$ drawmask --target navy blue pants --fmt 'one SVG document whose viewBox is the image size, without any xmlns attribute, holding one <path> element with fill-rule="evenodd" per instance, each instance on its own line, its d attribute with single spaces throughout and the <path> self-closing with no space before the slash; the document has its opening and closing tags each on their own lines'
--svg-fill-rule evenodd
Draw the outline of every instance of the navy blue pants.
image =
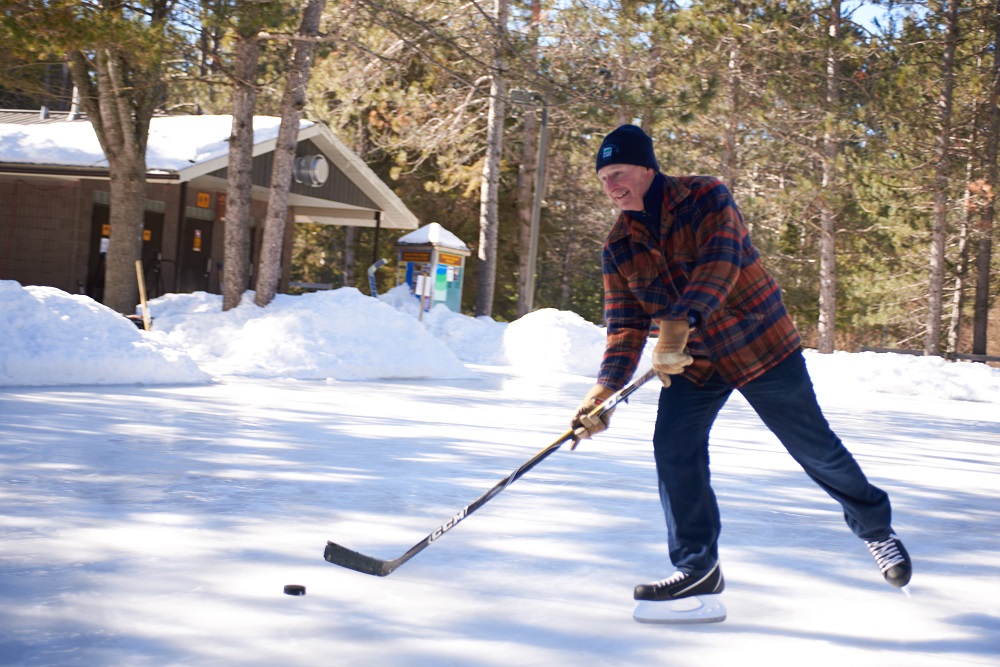
<svg viewBox="0 0 1000 667">
<path fill-rule="evenodd" d="M 689 572 L 710 569 L 718 560 L 718 543 L 721 527 L 718 505 L 710 483 L 708 444 L 710 430 L 719 412 L 734 389 L 716 373 L 701 387 L 681 377 L 673 377 L 671 386 L 661 390 L 653 442 L 660 496 L 667 524 L 670 559 L 677 569 Z M 797 351 L 776 366 L 738 390 L 793 457 L 813 480 L 842 506 L 847 524 L 856 535 L 867 540 L 885 538 L 891 531 L 891 508 L 887 494 L 870 483 L 853 457 L 830 427 L 818 405 L 802 352 Z"/>
</svg>

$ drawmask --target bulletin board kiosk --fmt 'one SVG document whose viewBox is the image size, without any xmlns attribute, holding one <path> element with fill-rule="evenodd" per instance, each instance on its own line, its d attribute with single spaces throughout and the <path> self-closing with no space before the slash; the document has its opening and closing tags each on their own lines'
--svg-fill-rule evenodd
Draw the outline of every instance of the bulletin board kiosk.
<svg viewBox="0 0 1000 667">
<path fill-rule="evenodd" d="M 398 282 L 405 281 L 414 297 L 420 299 L 424 311 L 428 311 L 438 304 L 443 304 L 455 312 L 460 312 L 465 260 L 472 252 L 460 239 L 437 223 L 430 223 L 400 238 L 397 242 L 397 260 Z"/>
</svg>

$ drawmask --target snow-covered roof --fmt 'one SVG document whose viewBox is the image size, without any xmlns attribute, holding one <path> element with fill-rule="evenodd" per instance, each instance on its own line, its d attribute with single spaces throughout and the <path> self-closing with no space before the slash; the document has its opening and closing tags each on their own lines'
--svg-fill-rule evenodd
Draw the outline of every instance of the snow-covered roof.
<svg viewBox="0 0 1000 667">
<path fill-rule="evenodd" d="M 375 225 L 374 210 L 379 212 L 381 226 L 394 229 L 415 229 L 420 222 L 391 189 L 324 124 L 302 119 L 300 125 L 299 140 L 309 139 L 319 146 L 327 158 L 378 207 L 373 209 L 324 201 L 314 197 L 291 196 L 289 203 L 297 208 L 296 221 L 371 226 Z M 188 115 L 156 117 L 151 120 L 146 154 L 147 177 L 153 179 L 160 175 L 171 182 L 186 182 L 210 174 L 228 166 L 232 115 Z M 17 167 L 108 170 L 108 162 L 90 122 L 85 119 L 35 124 L 0 123 L 0 164 Z M 281 118 L 257 115 L 254 119 L 254 157 L 274 150 Z"/>
<path fill-rule="evenodd" d="M 432 245 L 468 251 L 468 246 L 451 232 L 445 229 L 438 222 L 432 222 L 409 233 L 400 238 L 396 243 L 400 245 Z"/>
<path fill-rule="evenodd" d="M 108 163 L 90 121 L 84 120 L 39 124 L 0 124 L 0 163 L 107 168 Z M 193 165 L 228 156 L 229 143 L 232 127 L 232 117 L 228 115 L 192 115 L 182 116 L 157 117 L 151 119 L 146 158 L 149 172 L 180 172 Z M 254 144 L 277 138 L 281 118 L 259 116 L 254 118 Z M 303 120 L 300 127 L 305 128 L 314 124 Z"/>
</svg>

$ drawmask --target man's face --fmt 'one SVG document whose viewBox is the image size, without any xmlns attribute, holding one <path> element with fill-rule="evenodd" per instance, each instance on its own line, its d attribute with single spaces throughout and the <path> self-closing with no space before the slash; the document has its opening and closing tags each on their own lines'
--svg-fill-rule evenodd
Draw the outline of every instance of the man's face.
<svg viewBox="0 0 1000 667">
<path fill-rule="evenodd" d="M 611 164 L 600 169 L 597 173 L 607 195 L 618 208 L 623 211 L 640 211 L 644 209 L 643 198 L 653 180 L 655 173 L 653 169 L 637 165 L 619 164 Z"/>
</svg>

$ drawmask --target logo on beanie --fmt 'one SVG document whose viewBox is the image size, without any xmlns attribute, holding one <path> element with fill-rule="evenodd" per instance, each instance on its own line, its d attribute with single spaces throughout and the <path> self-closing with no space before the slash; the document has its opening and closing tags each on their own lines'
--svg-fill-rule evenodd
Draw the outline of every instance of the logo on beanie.
<svg viewBox="0 0 1000 667">
<path fill-rule="evenodd" d="M 619 127 L 607 135 L 602 142 L 596 157 L 596 168 L 599 172 L 604 166 L 615 163 L 640 166 L 659 170 L 653 149 L 652 139 L 640 127 L 626 124 Z"/>
</svg>

